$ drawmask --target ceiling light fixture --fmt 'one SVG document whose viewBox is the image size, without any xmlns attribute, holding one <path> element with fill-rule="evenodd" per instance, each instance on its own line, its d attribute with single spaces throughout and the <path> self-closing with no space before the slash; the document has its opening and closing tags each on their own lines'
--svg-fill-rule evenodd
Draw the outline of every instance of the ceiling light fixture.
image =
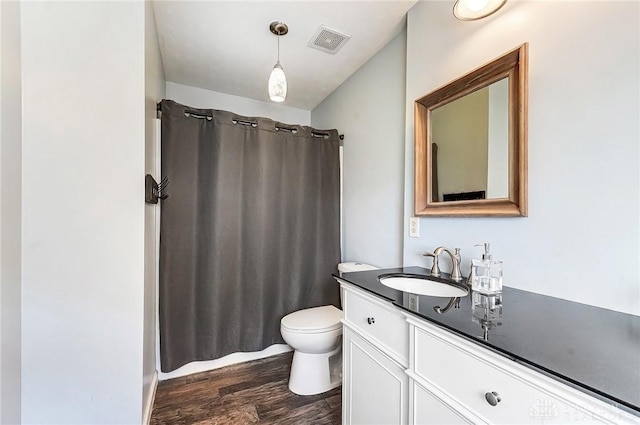
<svg viewBox="0 0 640 425">
<path fill-rule="evenodd" d="M 269 94 L 270 99 L 275 102 L 282 102 L 286 99 L 287 91 L 287 82 L 285 74 L 279 60 L 279 51 L 280 37 L 288 33 L 288 28 L 286 24 L 278 21 L 275 21 L 270 24 L 270 31 L 278 37 L 278 54 L 277 61 L 270 74 L 268 86 Z"/>
<path fill-rule="evenodd" d="M 488 16 L 494 13 L 498 10 L 505 4 L 507 0 L 457 0 L 453 9 L 453 14 L 457 19 L 465 21 L 477 20 Z"/>
</svg>

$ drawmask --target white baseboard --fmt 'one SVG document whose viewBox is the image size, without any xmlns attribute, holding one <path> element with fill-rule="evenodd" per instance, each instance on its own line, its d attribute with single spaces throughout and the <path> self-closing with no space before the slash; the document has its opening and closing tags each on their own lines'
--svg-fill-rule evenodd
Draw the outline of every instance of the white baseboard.
<svg viewBox="0 0 640 425">
<path fill-rule="evenodd" d="M 158 383 L 158 373 L 159 372 L 155 371 L 151 381 L 151 385 L 144 408 L 142 422 L 143 425 L 149 425 L 152 414 L 153 407 Z"/>
<path fill-rule="evenodd" d="M 286 344 L 274 344 L 259 352 L 241 352 L 233 353 L 221 358 L 214 360 L 193 362 L 185 365 L 173 371 L 167 373 L 159 372 L 158 379 L 162 381 L 201 372 L 212 370 L 234 364 L 251 361 L 291 351 L 293 350 Z"/>
</svg>

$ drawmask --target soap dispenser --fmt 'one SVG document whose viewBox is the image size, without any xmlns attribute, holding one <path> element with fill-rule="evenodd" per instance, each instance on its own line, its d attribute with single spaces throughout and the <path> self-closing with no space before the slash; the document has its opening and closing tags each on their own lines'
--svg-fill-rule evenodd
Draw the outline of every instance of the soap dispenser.
<svg viewBox="0 0 640 425">
<path fill-rule="evenodd" d="M 480 293 L 489 295 L 502 293 L 502 262 L 500 261 L 493 260 L 490 251 L 490 243 L 485 243 L 474 246 L 484 246 L 484 253 L 481 260 L 476 259 L 472 259 L 471 289 Z"/>
</svg>

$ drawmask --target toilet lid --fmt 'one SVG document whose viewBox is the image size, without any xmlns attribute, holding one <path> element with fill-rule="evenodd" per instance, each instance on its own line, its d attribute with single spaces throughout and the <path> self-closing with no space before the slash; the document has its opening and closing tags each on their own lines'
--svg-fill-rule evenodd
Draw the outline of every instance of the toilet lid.
<svg viewBox="0 0 640 425">
<path fill-rule="evenodd" d="M 301 332 L 317 332 L 325 330 L 327 331 L 336 329 L 342 326 L 341 321 L 343 317 L 343 312 L 330 304 L 329 306 L 324 306 L 305 309 L 290 313 L 281 320 L 281 325 L 289 330 Z"/>
</svg>

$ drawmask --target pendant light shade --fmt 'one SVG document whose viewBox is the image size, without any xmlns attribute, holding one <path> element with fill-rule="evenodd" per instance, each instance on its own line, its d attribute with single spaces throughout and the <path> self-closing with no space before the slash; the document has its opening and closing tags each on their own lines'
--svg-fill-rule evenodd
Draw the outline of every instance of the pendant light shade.
<svg viewBox="0 0 640 425">
<path fill-rule="evenodd" d="M 505 4 L 507 0 L 457 0 L 453 9 L 453 14 L 457 19 L 467 21 L 480 19 L 488 16 L 494 13 L 498 10 Z"/>
<path fill-rule="evenodd" d="M 287 25 L 281 22 L 275 21 L 270 24 L 270 31 L 278 37 L 278 54 L 277 61 L 270 74 L 268 85 L 269 96 L 272 101 L 277 102 L 282 102 L 286 99 L 287 91 L 287 83 L 286 76 L 279 60 L 279 48 L 280 36 L 284 35 L 288 33 L 288 29 Z"/>
<path fill-rule="evenodd" d="M 272 101 L 277 102 L 282 102 L 286 99 L 287 91 L 287 82 L 286 77 L 284 71 L 282 67 L 278 61 L 272 70 L 269 79 L 268 87 L 269 91 L 269 96 Z"/>
</svg>

